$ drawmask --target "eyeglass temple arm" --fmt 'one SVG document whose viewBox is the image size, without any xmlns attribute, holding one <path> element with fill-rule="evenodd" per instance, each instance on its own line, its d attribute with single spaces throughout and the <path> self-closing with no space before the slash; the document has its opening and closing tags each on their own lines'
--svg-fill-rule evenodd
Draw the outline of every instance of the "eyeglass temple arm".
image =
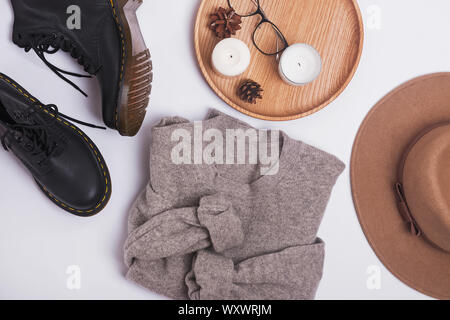
<svg viewBox="0 0 450 320">
<path fill-rule="evenodd" d="M 287 41 L 282 33 L 276 27 L 272 26 L 275 32 L 278 36 L 276 40 L 276 49 L 278 53 L 276 55 L 276 59 L 279 60 L 280 56 L 280 50 L 279 41 L 282 40 L 283 40 L 284 43 L 282 44 L 285 46 L 285 50 L 287 45 L 288 47 L 288 45 Z"/>
</svg>

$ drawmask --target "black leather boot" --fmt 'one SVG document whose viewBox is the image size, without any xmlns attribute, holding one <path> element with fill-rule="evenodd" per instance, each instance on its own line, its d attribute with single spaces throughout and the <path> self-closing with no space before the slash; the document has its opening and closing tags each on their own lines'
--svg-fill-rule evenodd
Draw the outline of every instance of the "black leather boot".
<svg viewBox="0 0 450 320">
<path fill-rule="evenodd" d="M 107 204 L 111 195 L 111 181 L 108 169 L 100 152 L 93 142 L 81 130 L 71 123 L 61 114 L 54 105 L 44 105 L 11 79 L 0 73 L 0 135 L 2 144 L 6 151 L 10 151 L 21 161 L 30 172 L 41 189 L 48 198 L 61 208 L 75 215 L 82 216 L 91 216 L 101 211 Z"/>
<path fill-rule="evenodd" d="M 14 10 L 15 19 L 13 31 L 13 42 L 28 52 L 32 50 L 43 60 L 45 64 L 59 76 L 84 94 L 81 89 L 70 80 L 66 76 L 84 76 L 79 74 L 65 71 L 48 62 L 44 54 L 52 54 L 60 50 L 68 52 L 81 64 L 89 75 L 96 75 L 99 80 L 102 92 L 104 121 L 107 126 L 118 130 L 123 136 L 134 136 L 139 131 L 145 116 L 151 90 L 152 68 L 149 51 L 146 46 L 140 30 L 136 15 L 136 11 L 141 4 L 143 0 L 11 0 Z"/>
</svg>

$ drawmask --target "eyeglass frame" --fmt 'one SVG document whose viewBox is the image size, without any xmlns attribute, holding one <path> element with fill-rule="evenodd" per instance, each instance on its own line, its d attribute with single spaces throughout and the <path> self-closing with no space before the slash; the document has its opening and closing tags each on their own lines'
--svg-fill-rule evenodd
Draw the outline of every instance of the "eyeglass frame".
<svg viewBox="0 0 450 320">
<path fill-rule="evenodd" d="M 260 0 L 248 0 L 253 2 L 257 7 L 256 11 L 250 14 L 246 15 L 239 15 L 242 17 L 251 17 L 257 15 L 261 16 L 261 21 L 257 25 L 255 29 L 252 34 L 252 42 L 259 52 L 267 56 L 273 56 L 278 55 L 288 48 L 289 45 L 285 37 L 281 31 L 267 16 L 263 10 L 260 4 Z M 255 38 L 256 33 L 258 30 L 264 23 L 269 23 L 276 33 L 278 37 L 283 43 L 284 47 L 276 52 L 272 53 L 268 53 L 263 51 L 257 44 Z M 234 10 L 231 4 L 231 0 L 227 0 L 229 7 Z"/>
</svg>

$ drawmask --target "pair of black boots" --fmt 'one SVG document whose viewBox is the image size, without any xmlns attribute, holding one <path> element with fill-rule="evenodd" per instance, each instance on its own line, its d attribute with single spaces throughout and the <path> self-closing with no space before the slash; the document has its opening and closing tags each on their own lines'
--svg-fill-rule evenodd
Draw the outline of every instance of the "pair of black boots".
<svg viewBox="0 0 450 320">
<path fill-rule="evenodd" d="M 103 119 L 107 126 L 118 131 L 122 136 L 135 136 L 139 130 L 144 119 L 151 89 L 152 69 L 149 52 L 140 31 L 135 12 L 144 0 L 11 0 L 15 16 L 13 42 L 28 52 L 33 50 L 52 71 L 79 91 L 85 94 L 69 77 L 75 76 L 84 77 L 97 76 L 102 91 Z M 44 193 L 57 205 L 70 213 L 81 216 L 91 216 L 101 211 L 106 205 L 111 195 L 111 182 L 109 172 L 101 153 L 88 136 L 71 122 L 96 127 L 63 115 L 56 106 L 43 104 L 13 80 L 5 75 L 0 73 L 0 136 L 3 147 L 14 154 L 28 169 Z M 67 52 L 81 64 L 88 76 L 66 71 L 55 66 L 46 59 L 46 54 L 52 54 L 61 50 Z"/>
</svg>

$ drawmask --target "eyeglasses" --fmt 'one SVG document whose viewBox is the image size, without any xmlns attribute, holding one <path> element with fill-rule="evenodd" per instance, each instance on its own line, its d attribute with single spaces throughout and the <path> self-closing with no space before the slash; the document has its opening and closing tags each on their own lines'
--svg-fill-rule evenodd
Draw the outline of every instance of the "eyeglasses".
<svg viewBox="0 0 450 320">
<path fill-rule="evenodd" d="M 261 20 L 256 27 L 252 35 L 252 41 L 255 46 L 262 54 L 270 56 L 279 54 L 285 50 L 289 45 L 283 34 L 275 24 L 270 21 L 261 7 L 259 0 L 227 0 L 229 7 L 233 9 L 240 17 L 249 17 L 257 15 L 261 15 Z"/>
</svg>

